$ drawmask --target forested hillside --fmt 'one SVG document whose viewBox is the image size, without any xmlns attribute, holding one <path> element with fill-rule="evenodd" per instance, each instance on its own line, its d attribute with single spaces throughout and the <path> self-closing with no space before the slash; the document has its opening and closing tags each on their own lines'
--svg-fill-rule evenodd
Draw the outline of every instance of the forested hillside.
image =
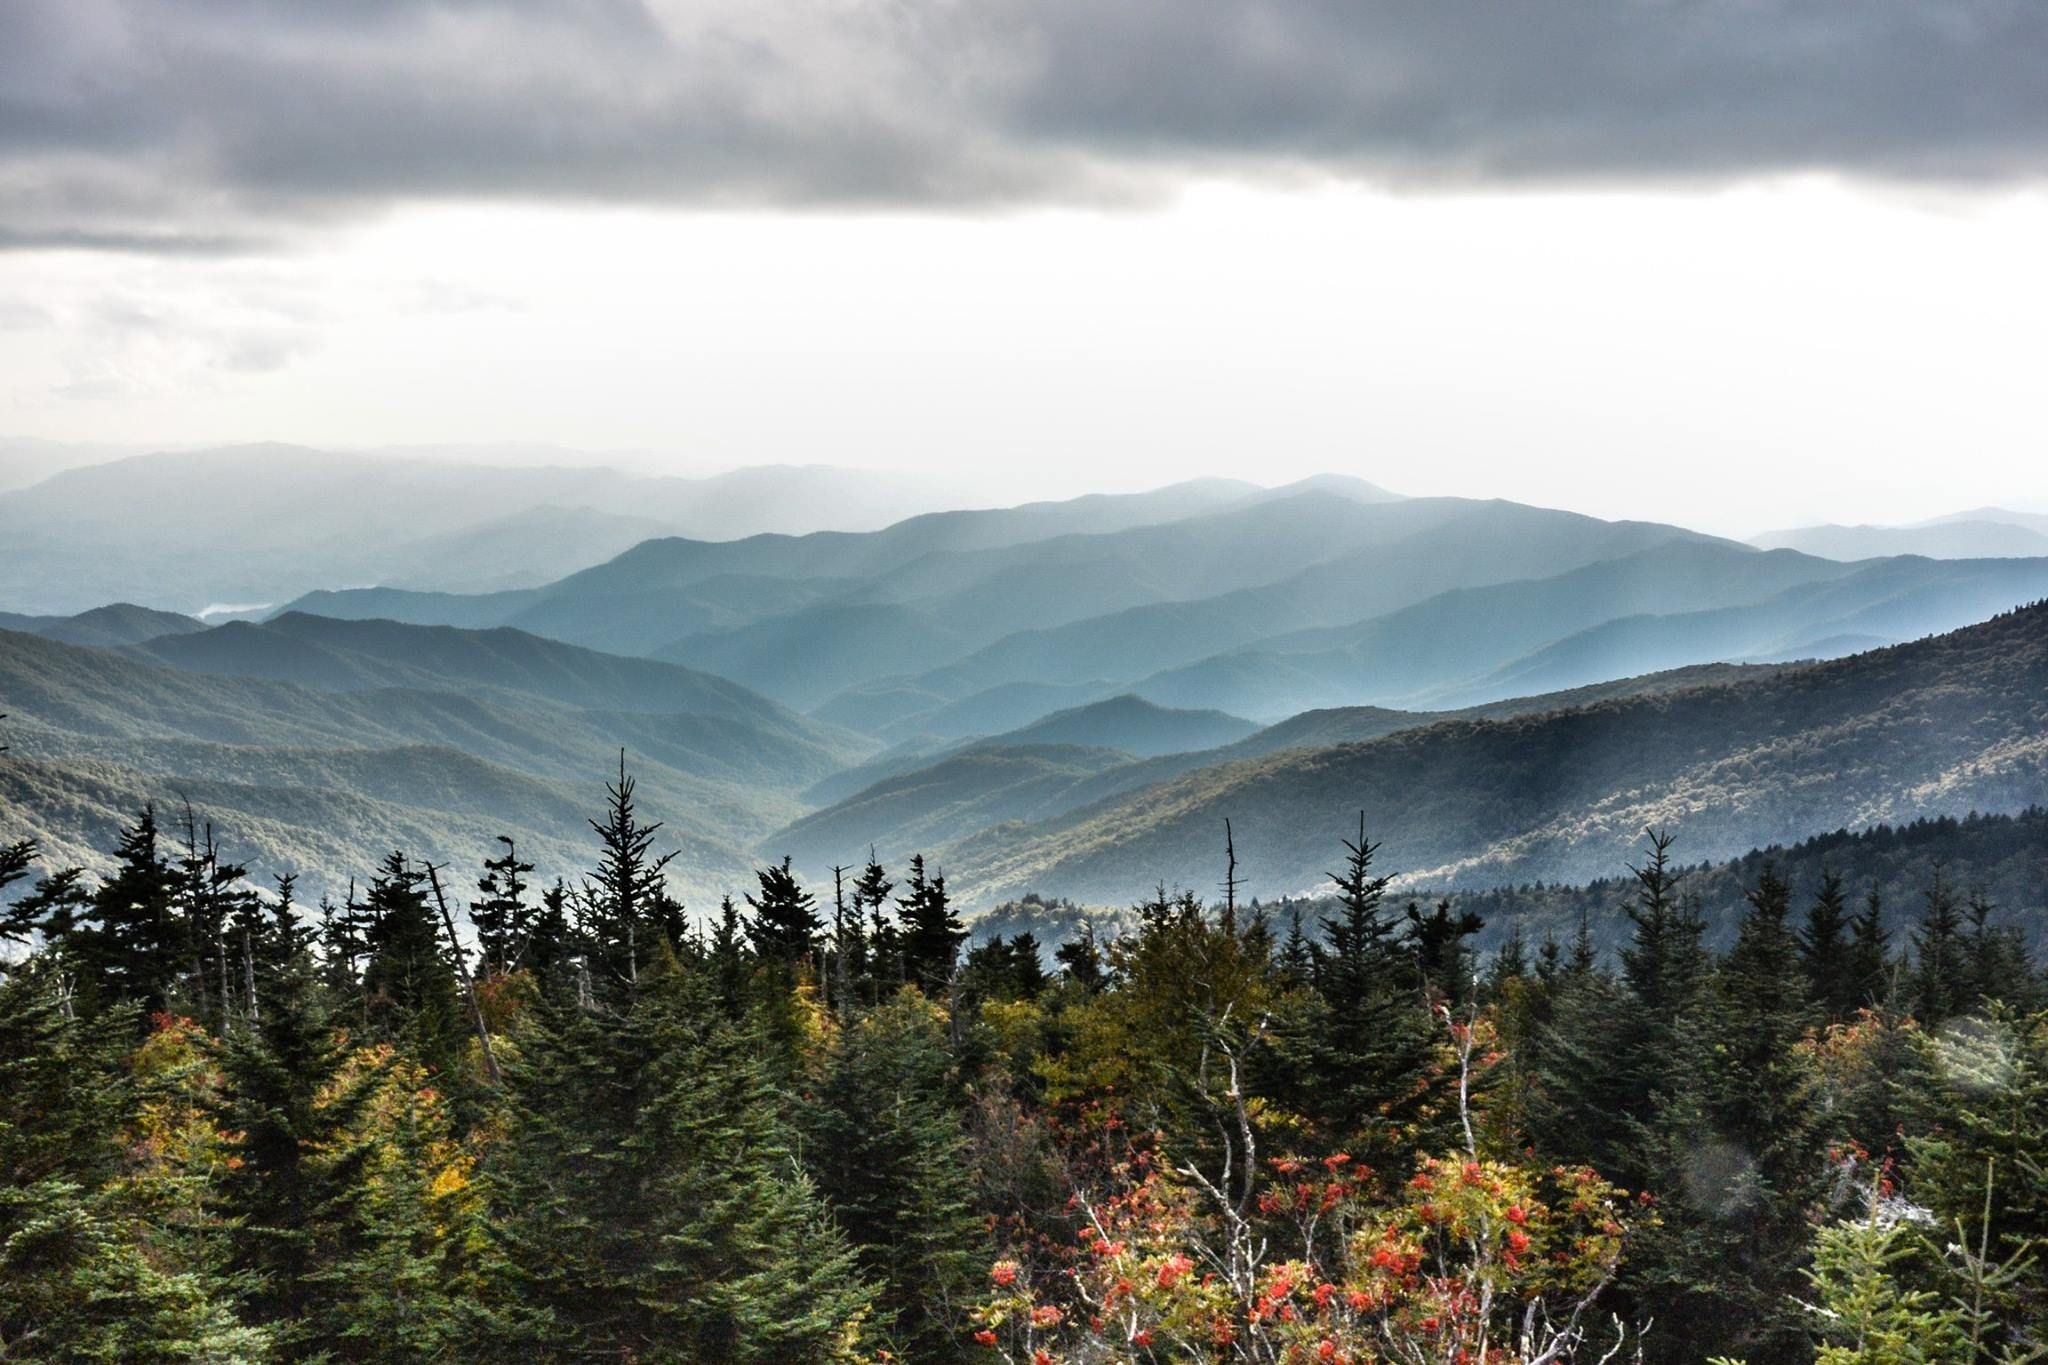
<svg viewBox="0 0 2048 1365">
<path fill-rule="evenodd" d="M 121 820 L 145 799 L 174 807 L 189 798 L 235 829 L 260 876 L 306 867 L 309 889 L 338 890 L 373 866 L 378 845 L 401 842 L 425 856 L 447 859 L 507 828 L 522 830 L 539 865 L 561 872 L 573 867 L 590 793 L 607 756 L 631 749 L 647 790 L 672 812 L 671 827 L 685 851 L 673 870 L 683 887 L 709 892 L 746 871 L 751 843 L 802 813 L 796 792 L 868 751 L 857 737 L 806 720 L 732 683 L 653 661 L 615 658 L 508 631 L 478 633 L 291 617 L 259 627 L 241 623 L 157 640 L 130 652 L 77 648 L 27 634 L 0 632 L 0 707 L 13 762 L 0 768 L 9 824 L 61 860 L 95 862 Z"/>
<path fill-rule="evenodd" d="M 1246 887 L 1262 895 L 1297 894 L 1320 879 L 1329 809 L 1373 809 L 1380 834 L 1417 875 L 1441 886 L 1585 878 L 1613 865 L 1645 825 L 1683 822 L 1695 855 L 1724 858 L 1798 830 L 1808 831 L 1969 811 L 2013 811 L 2040 802 L 2048 782 L 2048 608 L 2038 604 L 1950 634 L 1745 682 L 1600 703 L 1499 721 L 1460 721 L 1404 730 L 1368 742 L 1281 753 L 1194 771 L 1036 825 L 996 827 L 948 849 L 944 862 L 959 884 L 986 898 L 1032 890 L 1092 901 L 1129 901 L 1170 871 L 1207 860 L 1226 817 L 1234 820 Z"/>
<path fill-rule="evenodd" d="M 1843 881 L 1756 868 L 1730 933 L 1711 935 L 1666 835 L 1647 836 L 1627 877 L 1589 894 L 1627 898 L 1615 950 L 1512 933 L 1483 955 L 1469 904 L 1404 910 L 1362 828 L 1325 851 L 1335 872 L 1317 914 L 1276 920 L 1226 886 L 1216 901 L 1162 891 L 1129 909 L 1124 932 L 1076 937 L 1048 956 L 1027 932 L 967 942 L 944 881 L 924 861 L 856 869 L 828 890 L 767 865 L 706 920 L 663 887 L 671 846 L 623 772 L 592 822 L 582 878 L 538 885 L 512 837 L 436 867 L 396 850 L 349 897 L 303 905 L 290 878 L 254 891 L 211 826 L 136 811 L 107 850 L 110 872 L 31 874 L 33 843 L 1 844 L 0 1348 L 15 1359 L 232 1362 L 613 1359 L 806 1365 L 810 1362 L 1272 1362 L 1641 1360 L 1649 1364 L 2024 1360 L 2048 1327 L 2048 1204 L 2035 1155 L 2048 1140 L 2048 989 L 2004 915 L 1931 876 L 1904 925 L 1857 904 Z M 2039 816 L 1874 837 L 1880 857 L 1902 842 L 2038 843 Z M 1805 868 L 1859 855 L 1840 839 L 1785 860 Z M 1177 870 L 1188 884 L 1217 875 L 1216 857 Z"/>
</svg>

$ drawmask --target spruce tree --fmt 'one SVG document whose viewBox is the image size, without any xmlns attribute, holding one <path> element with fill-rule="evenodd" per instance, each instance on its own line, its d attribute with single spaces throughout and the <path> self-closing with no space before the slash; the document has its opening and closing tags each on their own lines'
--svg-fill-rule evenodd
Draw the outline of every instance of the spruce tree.
<svg viewBox="0 0 2048 1365">
<path fill-rule="evenodd" d="M 449 1106 L 419 1065 L 401 1056 L 370 1059 L 360 1055 L 351 1062 L 347 1082 L 363 1091 L 347 1124 L 337 1125 L 317 1156 L 333 1189 L 317 1214 L 318 1267 L 306 1278 L 313 1300 L 287 1333 L 308 1351 L 325 1350 L 345 1360 L 395 1365 L 424 1360 L 464 1358 L 480 1337 L 485 1351 L 507 1325 L 493 1318 L 488 1305 L 503 1292 L 482 1222 L 482 1200 L 470 1177 L 470 1159 L 453 1138 Z"/>
<path fill-rule="evenodd" d="M 1881 893 L 1874 885 L 1866 896 L 1864 908 L 1852 919 L 1846 969 L 1849 984 L 1844 997 L 1852 1000 L 1855 1008 L 1880 1007 L 1890 999 L 1892 980 L 1892 964 L 1889 947 L 1891 934 L 1884 925 Z"/>
<path fill-rule="evenodd" d="M 371 1024 L 385 1039 L 403 1043 L 412 1055 L 443 1075 L 442 1085 L 454 1084 L 469 1036 L 441 923 L 428 901 L 425 876 L 401 852 L 392 852 L 384 862 L 365 899 L 367 962 L 362 980 Z"/>
<path fill-rule="evenodd" d="M 163 851 L 154 807 L 145 804 L 133 824 L 122 828 L 115 851 L 116 869 L 94 893 L 91 906 L 66 940 L 67 955 L 82 970 L 84 994 L 96 1002 L 135 1001 L 151 1012 L 167 1009 L 190 962 L 189 942 L 177 911 L 178 875 Z"/>
<path fill-rule="evenodd" d="M 1994 925 L 1995 907 L 1981 891 L 1974 891 L 1969 899 L 1965 913 L 1968 928 L 1965 937 L 1966 966 L 1964 996 L 1968 1008 L 1976 1010 L 1996 1001 L 2024 1011 L 2034 1004 L 2037 992 L 2024 941 L 2016 927 Z"/>
<path fill-rule="evenodd" d="M 536 909 L 526 903 L 525 894 L 530 887 L 525 876 L 534 871 L 534 865 L 520 859 L 513 838 L 501 834 L 497 840 L 505 847 L 500 855 L 485 861 L 477 886 L 480 898 L 469 903 L 469 913 L 482 955 L 484 975 L 504 975 L 523 966 L 535 927 Z"/>
<path fill-rule="evenodd" d="M 1055 950 L 1054 957 L 1065 980 L 1080 988 L 1084 993 L 1095 994 L 1110 984 L 1103 963 L 1103 954 L 1092 924 L 1086 924 L 1079 935 L 1062 944 Z"/>
<path fill-rule="evenodd" d="M 789 967 L 808 959 L 816 948 L 823 921 L 815 909 L 815 897 L 801 886 L 791 870 L 791 860 L 786 856 L 780 864 L 756 871 L 760 894 L 745 896 L 753 915 L 745 927 L 755 954 L 764 961 Z"/>
<path fill-rule="evenodd" d="M 964 1308 L 979 1285 L 992 1248 L 976 1209 L 960 1094 L 952 1079 L 945 1018 L 934 1006 L 906 993 L 841 1032 L 821 1064 L 800 1115 L 806 1164 L 854 1250 L 864 1275 L 879 1288 L 876 1323 L 900 1358 L 921 1361 L 960 1359 L 968 1326 Z"/>
<path fill-rule="evenodd" d="M 635 806 L 636 783 L 626 771 L 625 754 L 621 749 L 618 779 L 607 785 L 606 818 L 588 822 L 602 844 L 598 868 L 584 880 L 578 899 L 589 960 L 585 965 L 598 995 L 611 996 L 636 985 L 641 966 L 659 953 L 661 943 L 679 943 L 684 925 L 682 907 L 667 895 L 665 869 L 677 852 L 654 855 L 651 845 L 662 824 L 642 825 Z"/>
<path fill-rule="evenodd" d="M 958 951 L 968 933 L 952 909 L 942 874 L 927 875 L 922 854 L 912 856 L 906 894 L 897 898 L 901 923 L 900 949 L 908 977 L 932 999 L 943 998 L 958 961 Z"/>
<path fill-rule="evenodd" d="M 877 1003 L 905 981 L 898 926 L 886 911 L 894 884 L 877 858 L 871 845 L 870 857 L 854 886 L 851 901 L 856 918 L 865 909 L 868 916 L 866 994 L 871 1003 Z"/>
<path fill-rule="evenodd" d="M 1484 919 L 1469 910 L 1453 917 L 1448 899 L 1440 899 L 1427 917 L 1412 902 L 1406 909 L 1408 947 L 1413 956 L 1415 973 L 1426 989 L 1444 1000 L 1459 1001 L 1471 998 L 1475 986 L 1471 949 L 1464 941 L 1484 928 Z"/>
<path fill-rule="evenodd" d="M 666 955 L 651 964 L 635 1002 L 610 1013 L 543 1007 L 508 1070 L 511 1126 L 484 1169 L 497 1231 L 528 1320 L 500 1334 L 502 1351 L 554 1356 L 605 1355 L 664 1361 L 802 1365 L 840 1359 L 854 1349 L 870 1295 L 815 1189 L 798 1168 L 761 1060 L 761 1042 L 739 1031 L 710 981 Z"/>
<path fill-rule="evenodd" d="M 1819 1194 L 1814 1076 L 1798 1045 L 1812 1019 L 1795 931 L 1790 926 L 1790 888 L 1767 866 L 1751 891 L 1735 945 L 1718 972 L 1709 1010 L 1681 1048 L 1677 1084 L 1656 1117 L 1657 1165 L 1652 1184 L 1667 1195 L 1661 1225 L 1645 1237 L 1630 1280 L 1682 1344 L 1688 1360 L 1728 1354 L 1761 1365 L 1788 1365 L 1806 1358 L 1807 1331 L 1793 1297 L 1801 1283 L 1810 1207 Z"/>
<path fill-rule="evenodd" d="M 1798 940 L 1809 999 L 1817 1006 L 1824 1021 L 1835 1022 L 1846 1018 L 1864 1002 L 1857 998 L 1857 986 L 1852 969 L 1852 946 L 1849 940 L 1850 918 L 1842 888 L 1842 878 L 1831 871 L 1824 871 Z"/>
<path fill-rule="evenodd" d="M 1306 1025 L 1307 1056 L 1301 1062 L 1315 1074 L 1317 1084 L 1305 1100 L 1328 1130 L 1328 1140 L 1379 1161 L 1392 1155 L 1387 1149 L 1420 1103 L 1435 1028 L 1422 1001 L 1412 962 L 1405 959 L 1392 922 L 1382 915 L 1382 900 L 1391 879 L 1372 870 L 1377 845 L 1367 841 L 1362 812 L 1357 841 L 1344 840 L 1347 858 L 1343 871 L 1331 874 L 1338 891 L 1339 913 L 1322 918 L 1323 943 L 1316 954 L 1315 981 L 1318 1015 Z"/>
<path fill-rule="evenodd" d="M 1969 964 L 1962 929 L 1961 912 L 1940 868 L 1936 868 L 1925 893 L 1925 910 L 1921 926 L 1912 936 L 1915 956 L 1908 984 L 1913 1012 L 1923 1025 L 1933 1027 L 1968 1009 Z"/>
<path fill-rule="evenodd" d="M 236 1134 L 235 1157 L 222 1174 L 218 1197 L 228 1225 L 233 1267 L 253 1282 L 252 1308 L 257 1320 L 288 1328 L 312 1308 L 316 1218 L 337 1192 L 320 1169 L 316 1154 L 368 1096 L 335 1088 L 347 1052 L 333 1028 L 312 960 L 303 951 L 286 959 L 259 983 L 259 1007 L 245 1025 L 230 1031 L 219 1043 L 221 1129 Z"/>
</svg>

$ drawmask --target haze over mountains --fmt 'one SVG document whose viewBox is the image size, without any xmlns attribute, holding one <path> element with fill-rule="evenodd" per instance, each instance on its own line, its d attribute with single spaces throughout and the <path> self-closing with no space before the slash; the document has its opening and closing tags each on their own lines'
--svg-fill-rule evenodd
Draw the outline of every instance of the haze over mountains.
<svg viewBox="0 0 2048 1365">
<path fill-rule="evenodd" d="M 784 853 L 814 878 L 867 855 L 933 854 L 971 906 L 1028 891 L 1120 902 L 1212 859 L 1224 817 L 1234 820 L 1249 891 L 1293 895 L 1320 880 L 1345 813 L 1367 807 L 1397 864 L 1444 886 L 1609 873 L 1646 821 L 1675 822 L 1701 857 L 1864 822 L 2048 801 L 2042 766 L 2044 613 L 2011 610 L 2048 597 L 2047 521 L 1987 509 L 1896 534 L 1971 557 L 1852 553 L 1861 541 L 1798 533 L 1815 553 L 1482 498 L 1404 498 L 1356 478 L 1326 477 L 1274 489 L 1220 479 L 1017 507 L 888 515 L 872 476 L 790 467 L 694 481 L 244 447 L 71 469 L 0 504 L 0 712 L 9 713 L 0 796 L 53 860 L 91 860 L 138 801 L 194 802 L 262 871 L 364 869 L 391 846 L 465 866 L 500 833 L 515 833 L 546 875 L 587 865 L 585 820 L 624 747 L 652 814 L 684 852 L 670 871 L 699 909 Z M 281 604 L 212 628 L 164 604 Z M 146 509 L 160 530 L 128 535 Z"/>
<path fill-rule="evenodd" d="M 215 606 L 270 607 L 313 589 L 372 583 L 466 591 L 540 584 L 611 557 L 652 536 L 679 534 L 722 540 L 767 531 L 879 528 L 943 493 L 920 482 L 821 466 L 748 468 L 704 479 L 645 476 L 603 467 L 458 463 L 426 454 L 364 454 L 269 444 L 132 456 L 104 463 L 75 464 L 75 451 L 5 447 L 0 457 L 49 476 L 22 488 L 0 480 L 0 607 L 24 613 L 71 613 L 119 599 L 193 614 Z"/>
</svg>

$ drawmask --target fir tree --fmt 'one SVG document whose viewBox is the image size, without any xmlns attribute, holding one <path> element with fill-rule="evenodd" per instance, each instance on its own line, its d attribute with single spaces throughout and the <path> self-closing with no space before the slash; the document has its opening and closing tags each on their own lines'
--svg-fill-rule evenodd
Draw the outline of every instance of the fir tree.
<svg viewBox="0 0 2048 1365">
<path fill-rule="evenodd" d="M 952 908 L 943 875 L 927 875 L 922 854 L 911 858 L 907 894 L 897 898 L 901 922 L 900 949 L 909 979 L 934 1000 L 944 996 L 957 963 L 959 948 L 968 934 Z"/>
<path fill-rule="evenodd" d="M 668 957 L 651 964 L 637 1001 L 617 1013 L 545 1009 L 508 1072 L 512 1127 L 484 1173 L 517 1296 L 530 1308 L 525 1324 L 500 1334 L 501 1350 L 697 1362 L 820 1362 L 840 1359 L 855 1341 L 870 1295 L 812 1185 L 796 1167 L 760 1058 L 760 1043 L 739 1033 L 712 986 Z"/>
<path fill-rule="evenodd" d="M 1864 907 L 1852 920 L 1846 970 L 1848 982 L 1844 996 L 1858 1008 L 1880 1006 L 1888 1000 L 1891 992 L 1892 964 L 1889 949 L 1890 933 L 1884 925 L 1881 894 L 1874 885 L 1867 895 Z"/>
<path fill-rule="evenodd" d="M 535 927 L 536 910 L 525 902 L 526 875 L 534 871 L 534 865 L 519 858 L 514 839 L 500 834 L 497 841 L 505 847 L 500 855 L 485 861 L 477 886 L 480 898 L 469 903 L 469 913 L 483 959 L 483 972 L 488 975 L 503 975 L 523 966 Z"/>
<path fill-rule="evenodd" d="M 1084 925 L 1080 934 L 1057 947 L 1054 956 L 1065 979 L 1090 995 L 1100 991 L 1109 983 L 1103 964 L 1102 952 L 1092 925 Z"/>
<path fill-rule="evenodd" d="M 1316 956 L 1315 985 L 1320 1015 L 1306 1026 L 1308 1054 L 1303 1063 L 1313 1071 L 1318 1082 L 1305 1099 L 1330 1130 L 1331 1140 L 1377 1158 L 1390 1155 L 1377 1145 L 1389 1141 L 1419 1103 L 1434 1030 L 1420 999 L 1412 965 L 1404 960 L 1391 923 L 1382 916 L 1382 900 L 1391 878 L 1373 872 L 1376 845 L 1367 840 L 1362 812 L 1357 841 L 1343 841 L 1348 857 L 1343 871 L 1331 874 L 1338 890 L 1339 914 L 1322 918 L 1323 942 Z"/>
<path fill-rule="evenodd" d="M 793 874 L 790 859 L 785 857 L 780 864 L 756 871 L 760 894 L 745 897 L 753 913 L 745 929 L 755 954 L 764 961 L 791 966 L 808 959 L 816 947 L 823 922 L 815 909 L 815 897 L 801 886 Z"/>
<path fill-rule="evenodd" d="M 662 824 L 642 825 L 635 804 L 636 784 L 626 771 L 625 754 L 621 749 L 618 779 L 608 785 L 606 818 L 588 822 L 602 844 L 597 871 L 584 880 L 578 899 L 589 958 L 586 966 L 601 994 L 636 985 L 641 965 L 659 951 L 661 942 L 678 943 L 683 931 L 682 907 L 667 895 L 665 869 L 676 853 L 652 854 L 652 843 Z"/>
<path fill-rule="evenodd" d="M 1966 1010 L 1969 970 L 1960 910 L 1940 868 L 1936 868 L 1925 893 L 1926 906 L 1921 927 L 1912 936 L 1915 954 L 1909 987 L 1914 1014 L 1925 1025 L 1937 1025 Z"/>
<path fill-rule="evenodd" d="M 133 1000 L 149 1011 L 167 1009 L 188 961 L 189 942 L 177 915 L 178 875 L 160 847 L 160 833 L 153 806 L 145 805 L 134 823 L 122 828 L 115 852 L 116 868 L 94 894 L 92 905 L 67 938 L 66 949 L 85 975 L 85 991 L 97 1001 Z"/>
<path fill-rule="evenodd" d="M 1852 970 L 1852 946 L 1848 938 L 1850 920 L 1839 874 L 1824 870 L 1798 941 L 1809 998 L 1817 1005 L 1824 1020 L 1832 1022 L 1846 1018 L 1863 1002 L 1857 998 L 1857 985 Z"/>
<path fill-rule="evenodd" d="M 968 1325 L 964 1310 L 984 1271 L 991 1249 L 975 1204 L 959 1097 L 951 1079 L 945 1018 L 935 1007 L 906 992 L 841 1033 L 824 1062 L 802 1113 L 806 1163 L 870 1281 L 878 1286 L 877 1321 L 899 1356 L 913 1361 L 960 1359 Z"/>
<path fill-rule="evenodd" d="M 867 994 L 871 1002 L 876 1003 L 905 981 L 899 929 L 887 911 L 894 885 L 871 849 L 869 859 L 855 883 L 852 896 L 853 913 L 857 917 L 865 910 L 868 916 L 867 942 L 868 958 Z"/>
<path fill-rule="evenodd" d="M 1443 999 L 1454 1001 L 1469 999 L 1475 986 L 1471 949 L 1464 941 L 1484 928 L 1484 920 L 1471 910 L 1453 917 L 1448 899 L 1440 899 L 1427 917 L 1412 903 L 1406 908 L 1408 943 L 1414 959 L 1416 973 L 1427 989 Z"/>
<path fill-rule="evenodd" d="M 444 1075 L 443 1084 L 450 1084 L 467 1044 L 468 1031 L 438 917 L 428 902 L 425 873 L 415 868 L 401 852 L 389 854 L 365 899 L 367 960 L 362 980 L 371 1023 L 388 1039 L 405 1042 L 412 1055 Z"/>
</svg>

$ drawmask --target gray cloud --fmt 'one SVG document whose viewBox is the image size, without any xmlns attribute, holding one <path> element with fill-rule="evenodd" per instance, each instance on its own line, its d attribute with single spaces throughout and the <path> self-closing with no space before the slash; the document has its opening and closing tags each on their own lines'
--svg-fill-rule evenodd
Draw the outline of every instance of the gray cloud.
<svg viewBox="0 0 2048 1365">
<path fill-rule="evenodd" d="M 492 197 L 705 204 L 974 206 L 1147 197 L 1194 173 L 1327 175 L 1402 186 L 1720 180 L 1802 170 L 1931 183 L 2035 181 L 2048 169 L 2048 4 L 2040 0 L 351 0 L 14 0 L 0 8 L 0 245 L 227 253 L 406 199 Z"/>
</svg>

